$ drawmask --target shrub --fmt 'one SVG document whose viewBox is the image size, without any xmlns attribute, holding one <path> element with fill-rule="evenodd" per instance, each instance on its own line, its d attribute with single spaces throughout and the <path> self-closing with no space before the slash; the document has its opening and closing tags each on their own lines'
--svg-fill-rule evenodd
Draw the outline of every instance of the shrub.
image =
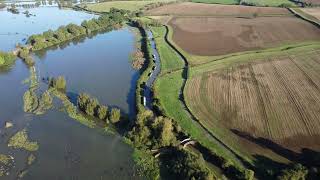
<svg viewBox="0 0 320 180">
<path fill-rule="evenodd" d="M 99 119 L 104 120 L 106 120 L 108 116 L 108 107 L 102 105 L 102 107 L 101 105 L 98 109 L 98 114 L 97 112 Z"/>
<path fill-rule="evenodd" d="M 66 89 L 66 81 L 64 77 L 63 76 L 59 76 L 55 79 L 56 78 L 51 78 L 49 82 L 49 87 L 51 87 L 61 91 L 65 91 Z"/>
<path fill-rule="evenodd" d="M 27 112 L 33 112 L 38 107 L 39 103 L 38 97 L 36 95 L 33 91 L 29 90 L 27 91 L 26 91 L 23 97 L 24 103 L 24 111 Z"/>
<path fill-rule="evenodd" d="M 120 121 L 121 116 L 120 109 L 115 108 L 114 107 L 111 111 L 110 119 L 112 123 L 116 123 Z"/>
<path fill-rule="evenodd" d="M 279 180 L 301 180 L 306 179 L 307 173 L 308 175 L 308 170 L 303 166 L 300 164 L 291 164 L 289 168 L 283 170 L 277 178 Z"/>
</svg>

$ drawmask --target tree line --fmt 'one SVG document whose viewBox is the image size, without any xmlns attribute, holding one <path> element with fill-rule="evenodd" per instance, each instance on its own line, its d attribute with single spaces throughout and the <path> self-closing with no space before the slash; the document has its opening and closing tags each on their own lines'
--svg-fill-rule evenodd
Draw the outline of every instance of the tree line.
<svg viewBox="0 0 320 180">
<path fill-rule="evenodd" d="M 120 27 L 125 20 L 127 20 L 127 11 L 123 10 L 120 10 L 113 8 L 108 13 L 101 15 L 98 19 L 95 18 L 90 20 L 86 20 L 81 23 L 81 25 L 78 25 L 71 23 L 65 26 L 60 26 L 56 31 L 50 30 L 43 32 L 45 33 L 33 35 L 28 38 L 27 43 L 32 46 L 31 50 L 35 51 L 50 47 L 51 46 L 59 44 L 66 41 L 71 40 L 76 37 L 88 34 L 92 32 L 109 28 L 115 28 Z"/>
<path fill-rule="evenodd" d="M 118 123 L 121 119 L 121 114 L 120 109 L 116 108 L 110 108 L 104 105 L 101 105 L 97 99 L 90 96 L 89 94 L 85 93 L 80 93 L 77 99 L 77 104 L 79 108 L 82 112 L 86 114 L 97 118 L 105 122 L 105 123 L 109 123 L 110 122 L 114 124 Z"/>
</svg>

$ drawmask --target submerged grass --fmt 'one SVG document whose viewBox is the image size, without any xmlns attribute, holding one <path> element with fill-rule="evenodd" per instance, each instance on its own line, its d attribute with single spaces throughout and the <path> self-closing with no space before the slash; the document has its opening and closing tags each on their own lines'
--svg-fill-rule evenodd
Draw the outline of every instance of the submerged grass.
<svg viewBox="0 0 320 180">
<path fill-rule="evenodd" d="M 15 134 L 15 135 L 11 137 L 8 143 L 8 147 L 13 147 L 15 149 L 24 149 L 28 151 L 37 151 L 39 147 L 38 143 L 37 142 L 33 142 L 29 141 L 26 129 L 23 129 Z"/>
</svg>

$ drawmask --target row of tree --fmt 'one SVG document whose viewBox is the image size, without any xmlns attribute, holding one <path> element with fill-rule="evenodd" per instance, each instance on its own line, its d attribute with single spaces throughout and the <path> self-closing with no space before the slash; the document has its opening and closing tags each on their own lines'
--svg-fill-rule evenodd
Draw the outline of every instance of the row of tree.
<svg viewBox="0 0 320 180">
<path fill-rule="evenodd" d="M 33 35 L 28 38 L 27 43 L 31 45 L 33 50 L 40 50 L 51 46 L 56 45 L 61 43 L 83 35 L 90 34 L 91 32 L 109 28 L 116 28 L 122 25 L 122 24 L 126 19 L 127 11 L 120 10 L 112 8 L 109 13 L 100 16 L 99 18 L 90 20 L 86 20 L 81 23 L 81 25 L 72 24 L 72 23 L 66 26 L 60 26 L 57 30 L 53 31 L 54 30 L 49 30 L 41 34 Z"/>
<path fill-rule="evenodd" d="M 100 119 L 101 120 L 106 121 L 104 122 L 109 123 L 110 120 L 114 124 L 119 122 L 121 118 L 121 113 L 119 109 L 117 108 L 108 108 L 107 106 L 101 105 L 97 99 L 95 98 L 93 98 L 89 95 L 85 93 L 81 93 L 78 97 L 77 99 L 77 103 L 80 110 L 88 115 L 93 116 Z"/>
</svg>

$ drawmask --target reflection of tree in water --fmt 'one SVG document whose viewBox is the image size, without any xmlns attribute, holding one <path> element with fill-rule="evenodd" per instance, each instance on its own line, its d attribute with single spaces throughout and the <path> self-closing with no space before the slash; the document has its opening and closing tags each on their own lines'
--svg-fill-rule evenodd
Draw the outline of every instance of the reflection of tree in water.
<svg viewBox="0 0 320 180">
<path fill-rule="evenodd" d="M 77 164 L 81 163 L 80 162 L 80 155 L 73 151 L 72 152 L 72 148 L 70 144 L 67 144 L 65 147 L 64 157 L 65 161 L 65 164 L 66 168 L 71 168 Z"/>
</svg>

